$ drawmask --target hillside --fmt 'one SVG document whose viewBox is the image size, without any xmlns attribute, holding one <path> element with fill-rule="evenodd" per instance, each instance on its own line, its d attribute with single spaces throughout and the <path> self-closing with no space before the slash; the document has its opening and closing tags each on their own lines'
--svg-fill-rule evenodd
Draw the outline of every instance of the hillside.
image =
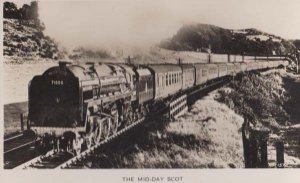
<svg viewBox="0 0 300 183">
<path fill-rule="evenodd" d="M 4 34 L 3 47 L 3 53 L 5 58 L 5 62 L 24 62 L 24 60 L 50 59 L 58 59 L 63 57 L 64 53 L 60 52 L 57 44 L 54 40 L 47 36 L 43 32 L 43 26 L 36 20 L 31 20 L 9 19 L 3 19 L 3 30 Z"/>
<path fill-rule="evenodd" d="M 167 49 L 179 51 L 195 51 L 208 52 L 210 46 L 212 53 L 228 53 L 237 54 L 260 55 L 289 54 L 293 53 L 295 47 L 293 43 L 286 40 L 280 37 L 260 31 L 256 29 L 247 29 L 239 30 L 225 29 L 217 26 L 206 24 L 191 24 L 182 26 L 175 35 L 171 38 L 164 40 L 160 43 L 160 47 Z"/>
</svg>

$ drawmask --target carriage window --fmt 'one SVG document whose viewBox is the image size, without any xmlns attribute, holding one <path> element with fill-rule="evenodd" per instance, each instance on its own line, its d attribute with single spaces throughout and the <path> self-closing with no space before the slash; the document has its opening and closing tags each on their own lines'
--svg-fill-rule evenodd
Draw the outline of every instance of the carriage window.
<svg viewBox="0 0 300 183">
<path fill-rule="evenodd" d="M 174 83 L 176 83 L 176 74 L 174 74 Z"/>
<path fill-rule="evenodd" d="M 174 83 L 176 83 L 176 74 L 174 74 Z"/>
<path fill-rule="evenodd" d="M 169 83 L 171 86 L 171 75 L 169 75 Z"/>
<path fill-rule="evenodd" d="M 168 73 L 166 76 L 166 86 L 168 86 Z"/>
<path fill-rule="evenodd" d="M 173 76 L 173 80 L 172 78 L 173 83 L 175 83 L 175 74 L 171 75 Z"/>
<path fill-rule="evenodd" d="M 174 78 L 175 80 L 174 74 L 172 74 L 172 84 L 174 84 L 175 83 Z"/>
<path fill-rule="evenodd" d="M 176 83 L 176 74 L 172 75 L 174 76 L 174 83 Z"/>
</svg>

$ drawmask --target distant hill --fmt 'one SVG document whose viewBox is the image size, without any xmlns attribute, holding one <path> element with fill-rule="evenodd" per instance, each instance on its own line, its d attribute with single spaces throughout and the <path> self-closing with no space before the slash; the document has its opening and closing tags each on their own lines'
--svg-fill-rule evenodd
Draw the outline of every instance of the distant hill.
<svg viewBox="0 0 300 183">
<path fill-rule="evenodd" d="M 294 40 L 291 40 L 291 41 L 299 51 L 300 49 L 300 40 L 298 39 Z"/>
<path fill-rule="evenodd" d="M 280 54 L 285 55 L 290 54 L 294 52 L 295 46 L 292 42 L 286 40 L 280 37 L 260 31 L 256 29 L 247 29 L 239 30 L 225 29 L 217 26 L 206 24 L 191 24 L 182 26 L 175 35 L 171 38 L 161 41 L 160 46 L 162 48 L 179 51 L 195 51 L 208 52 L 209 49 L 214 53 L 225 54 L 229 53 L 234 54 L 261 55 L 269 55 Z"/>
</svg>

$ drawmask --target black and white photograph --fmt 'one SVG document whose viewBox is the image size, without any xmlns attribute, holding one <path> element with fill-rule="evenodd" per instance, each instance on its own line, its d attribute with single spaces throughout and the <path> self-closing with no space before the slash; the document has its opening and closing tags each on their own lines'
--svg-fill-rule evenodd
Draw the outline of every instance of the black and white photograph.
<svg viewBox="0 0 300 183">
<path fill-rule="evenodd" d="M 3 0 L 2 4 L 3 8 L 2 35 L 2 77 L 3 167 L 6 171 L 21 170 L 83 170 L 92 169 L 96 171 L 122 169 L 138 170 L 143 169 L 192 170 L 217 169 L 245 170 L 254 169 L 300 169 L 300 21 L 299 1 L 248 0 L 244 1 L 232 0 L 221 1 L 215 0 L 184 1 L 116 0 L 83 1 Z M 163 177 L 122 177 L 119 182 L 189 182 L 178 174 Z"/>
</svg>

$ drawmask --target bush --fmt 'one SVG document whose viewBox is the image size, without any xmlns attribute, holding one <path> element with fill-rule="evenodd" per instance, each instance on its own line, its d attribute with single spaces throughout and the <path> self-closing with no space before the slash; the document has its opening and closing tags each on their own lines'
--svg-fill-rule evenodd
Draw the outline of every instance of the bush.
<svg viewBox="0 0 300 183">
<path fill-rule="evenodd" d="M 285 91 L 282 87 L 281 78 L 278 74 L 272 74 L 264 76 L 257 74 L 249 74 L 239 78 L 235 81 L 230 83 L 229 87 L 231 88 L 230 92 L 226 92 L 224 89 L 219 91 L 220 96 L 218 99 L 219 101 L 224 103 L 230 107 L 234 107 L 235 111 L 243 116 L 247 120 L 255 124 L 270 125 L 267 121 L 270 119 L 275 119 L 279 125 L 284 125 L 286 121 L 290 119 L 289 114 L 284 110 L 284 105 L 289 99 Z"/>
</svg>

